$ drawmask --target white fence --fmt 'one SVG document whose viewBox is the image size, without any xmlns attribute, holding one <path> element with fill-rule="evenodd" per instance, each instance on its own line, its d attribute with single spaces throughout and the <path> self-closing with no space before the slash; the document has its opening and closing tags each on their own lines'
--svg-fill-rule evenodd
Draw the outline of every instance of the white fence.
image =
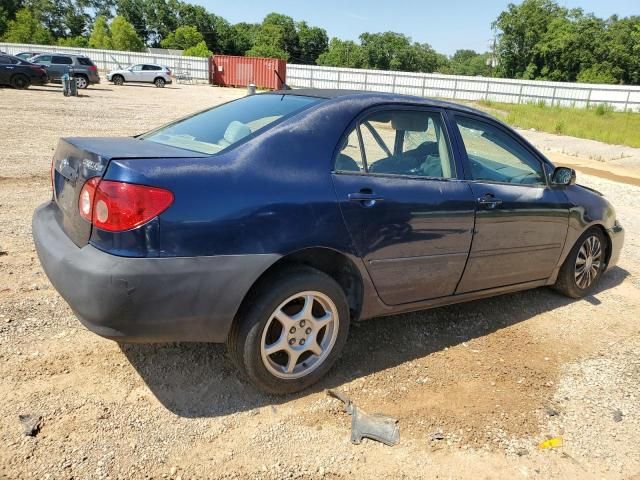
<svg viewBox="0 0 640 480">
<path fill-rule="evenodd" d="M 96 64 L 102 73 L 118 68 L 138 63 L 149 63 L 167 66 L 175 72 L 188 72 L 195 79 L 208 81 L 209 75 L 208 59 L 200 57 L 180 56 L 175 56 L 163 54 L 147 53 L 68 47 L 21 44 L 0 43 L 0 50 L 10 54 L 15 54 L 26 51 L 45 52 L 62 52 L 86 55 Z"/>
<path fill-rule="evenodd" d="M 287 83 L 293 87 L 344 89 L 379 91 L 458 100 L 488 100 L 507 103 L 522 103 L 543 101 L 548 104 L 567 106 L 584 107 L 601 104 L 608 104 L 618 110 L 640 110 L 640 87 L 537 81 L 531 81 L 478 77 L 355 69 L 287 64 Z"/>
<path fill-rule="evenodd" d="M 583 108 L 600 104 L 608 104 L 618 110 L 640 110 L 640 87 L 520 80 L 418 73 L 385 71 L 288 64 L 286 82 L 293 87 L 304 87 L 379 91 L 458 100 L 489 100 L 508 103 L 544 102 L 550 104 Z M 89 56 L 102 72 L 137 63 L 154 63 L 168 66 L 175 72 L 187 72 L 196 80 L 209 80 L 208 58 L 177 56 L 162 54 L 23 44 L 0 43 L 0 50 L 13 54 L 28 51 L 79 53 Z"/>
</svg>

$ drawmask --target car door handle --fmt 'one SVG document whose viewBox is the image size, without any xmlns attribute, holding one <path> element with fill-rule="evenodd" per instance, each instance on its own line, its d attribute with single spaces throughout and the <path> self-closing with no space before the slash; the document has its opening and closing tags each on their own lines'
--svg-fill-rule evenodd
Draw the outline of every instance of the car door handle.
<svg viewBox="0 0 640 480">
<path fill-rule="evenodd" d="M 493 194 L 487 194 L 477 199 L 477 203 L 481 206 L 488 209 L 493 209 L 498 207 L 502 205 L 503 201 L 501 199 L 495 198 Z"/>
<path fill-rule="evenodd" d="M 378 194 L 372 192 L 368 189 L 364 189 L 359 192 L 347 194 L 349 201 L 358 202 L 364 207 L 373 207 L 376 203 L 384 200 L 384 197 Z"/>
</svg>

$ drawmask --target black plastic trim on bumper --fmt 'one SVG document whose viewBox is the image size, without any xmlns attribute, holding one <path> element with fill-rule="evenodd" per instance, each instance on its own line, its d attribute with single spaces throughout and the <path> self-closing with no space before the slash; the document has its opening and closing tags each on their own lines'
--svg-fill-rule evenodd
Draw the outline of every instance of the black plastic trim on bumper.
<svg viewBox="0 0 640 480">
<path fill-rule="evenodd" d="M 60 211 L 56 205 L 50 202 L 36 209 L 33 219 L 33 235 L 37 252 L 43 267 L 51 282 L 86 327 L 101 336 L 121 342 L 150 342 L 183 341 L 225 342 L 234 317 L 246 293 L 259 275 L 281 257 L 276 254 L 260 254 L 202 257 L 140 258 L 118 257 L 99 250 L 90 245 L 79 248 L 69 239 L 60 226 Z"/>
<path fill-rule="evenodd" d="M 617 265 L 621 252 L 624 243 L 625 233 L 624 229 L 620 224 L 616 223 L 613 228 L 607 229 L 608 235 L 611 241 L 611 254 L 609 260 L 607 264 L 607 270 L 608 270 Z"/>
</svg>

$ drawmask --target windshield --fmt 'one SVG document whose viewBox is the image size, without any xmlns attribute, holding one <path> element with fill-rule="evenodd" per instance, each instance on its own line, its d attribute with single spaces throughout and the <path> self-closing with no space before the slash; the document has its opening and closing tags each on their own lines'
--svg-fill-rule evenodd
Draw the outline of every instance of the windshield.
<svg viewBox="0 0 640 480">
<path fill-rule="evenodd" d="M 290 95 L 261 94 L 250 96 L 215 107 L 141 136 L 141 139 L 207 154 L 214 154 L 222 151 L 250 135 L 264 128 L 284 116 L 298 112 L 322 100 L 318 98 Z"/>
</svg>

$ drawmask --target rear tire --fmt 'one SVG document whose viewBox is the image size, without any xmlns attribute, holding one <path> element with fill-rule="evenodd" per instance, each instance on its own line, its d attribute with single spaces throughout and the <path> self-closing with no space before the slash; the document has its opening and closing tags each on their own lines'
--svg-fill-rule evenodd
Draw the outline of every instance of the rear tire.
<svg viewBox="0 0 640 480">
<path fill-rule="evenodd" d="M 124 83 L 124 77 L 120 75 L 116 75 L 112 77 L 112 82 L 115 84 L 113 85 L 122 86 Z"/>
<path fill-rule="evenodd" d="M 159 88 L 164 88 L 166 82 L 165 81 L 163 78 L 156 78 L 154 81 L 155 86 Z"/>
<path fill-rule="evenodd" d="M 15 74 L 11 79 L 11 84 L 13 88 L 18 89 L 25 89 L 29 87 L 31 83 L 29 79 L 26 75 L 20 74 Z"/>
<path fill-rule="evenodd" d="M 78 89 L 85 89 L 89 86 L 89 82 L 87 78 L 85 76 L 81 75 L 76 75 L 78 76 L 75 76 L 76 85 Z"/>
<path fill-rule="evenodd" d="M 350 320 L 350 312 L 344 292 L 337 282 L 322 272 L 308 267 L 292 266 L 281 270 L 265 278 L 247 300 L 236 318 L 227 341 L 227 345 L 230 356 L 238 368 L 256 388 L 264 392 L 274 394 L 287 394 L 302 390 L 315 383 L 326 374 L 338 357 L 347 339 Z"/>
<path fill-rule="evenodd" d="M 554 288 L 561 293 L 571 298 L 581 298 L 590 294 L 597 284 L 606 266 L 606 256 L 607 240 L 600 228 L 594 227 L 586 231 L 577 241 L 560 269 Z"/>
</svg>

